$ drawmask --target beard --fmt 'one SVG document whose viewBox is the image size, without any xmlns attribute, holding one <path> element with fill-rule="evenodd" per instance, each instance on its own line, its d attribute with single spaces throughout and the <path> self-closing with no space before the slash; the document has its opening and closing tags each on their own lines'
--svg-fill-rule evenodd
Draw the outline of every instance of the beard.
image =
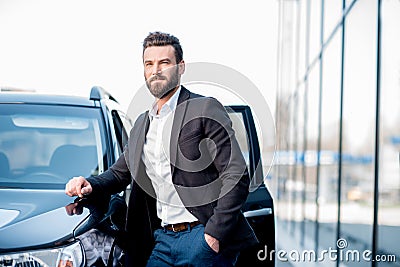
<svg viewBox="0 0 400 267">
<path fill-rule="evenodd" d="M 167 95 L 167 94 L 178 86 L 179 78 L 178 68 L 176 66 L 175 72 L 171 73 L 170 79 L 168 79 L 168 77 L 162 75 L 158 75 L 154 76 L 147 80 L 146 81 L 146 85 L 153 96 L 159 99 L 161 99 Z M 167 82 L 166 84 L 157 82 L 155 83 L 151 83 L 156 80 L 166 80 Z"/>
</svg>

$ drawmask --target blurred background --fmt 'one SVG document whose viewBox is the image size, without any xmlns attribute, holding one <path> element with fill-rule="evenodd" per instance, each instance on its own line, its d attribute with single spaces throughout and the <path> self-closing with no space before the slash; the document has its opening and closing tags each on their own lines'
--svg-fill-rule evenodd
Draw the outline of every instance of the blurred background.
<svg viewBox="0 0 400 267">
<path fill-rule="evenodd" d="M 277 92 L 276 102 L 277 152 L 269 184 L 275 193 L 278 232 L 276 241 L 288 249 L 312 249 L 319 255 L 324 250 L 342 248 L 343 253 L 352 250 L 360 251 L 360 260 L 351 259 L 326 260 L 316 264 L 320 266 L 400 266 L 400 250 L 398 244 L 400 237 L 400 80 L 400 1 L 390 0 L 377 1 L 367 0 L 349 1 L 325 0 L 319 1 L 279 1 Z M 361 252 L 371 251 L 371 261 L 363 261 Z"/>
</svg>

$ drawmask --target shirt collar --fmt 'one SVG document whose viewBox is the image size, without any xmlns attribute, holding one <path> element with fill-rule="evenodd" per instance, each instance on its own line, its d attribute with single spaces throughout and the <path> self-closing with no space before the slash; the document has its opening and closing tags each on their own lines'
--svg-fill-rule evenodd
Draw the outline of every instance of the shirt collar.
<svg viewBox="0 0 400 267">
<path fill-rule="evenodd" d="M 169 113 L 169 112 L 173 112 L 176 108 L 179 96 L 181 90 L 181 86 L 179 86 L 179 88 L 177 90 L 171 97 L 162 107 L 158 115 L 157 114 L 157 101 L 154 102 L 149 112 L 150 117 L 163 116 Z"/>
</svg>

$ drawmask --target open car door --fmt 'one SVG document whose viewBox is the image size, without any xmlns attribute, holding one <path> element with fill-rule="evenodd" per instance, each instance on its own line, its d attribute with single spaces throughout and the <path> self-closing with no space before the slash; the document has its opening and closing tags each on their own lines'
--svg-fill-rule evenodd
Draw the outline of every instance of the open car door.
<svg viewBox="0 0 400 267">
<path fill-rule="evenodd" d="M 256 246 L 242 252 L 238 260 L 237 266 L 275 266 L 274 254 L 271 252 L 272 258 L 266 253 L 275 250 L 275 226 L 273 200 L 264 182 L 264 178 L 260 147 L 254 120 L 250 107 L 245 105 L 239 105 L 237 106 L 225 106 L 232 121 L 236 136 L 243 155 L 247 164 L 249 174 L 252 180 L 249 189 L 250 193 L 246 202 L 243 208 L 243 213 L 253 228 L 260 243 Z"/>
</svg>

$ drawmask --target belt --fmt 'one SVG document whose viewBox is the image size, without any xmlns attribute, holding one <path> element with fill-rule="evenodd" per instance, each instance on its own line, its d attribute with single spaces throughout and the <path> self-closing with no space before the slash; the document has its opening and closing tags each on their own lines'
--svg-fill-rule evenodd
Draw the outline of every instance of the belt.
<svg viewBox="0 0 400 267">
<path fill-rule="evenodd" d="M 200 221 L 195 221 L 193 222 L 188 222 L 173 224 L 169 224 L 165 226 L 164 225 L 164 229 L 175 232 L 179 232 L 187 230 L 190 228 L 192 228 L 202 223 L 198 222 Z"/>
</svg>

